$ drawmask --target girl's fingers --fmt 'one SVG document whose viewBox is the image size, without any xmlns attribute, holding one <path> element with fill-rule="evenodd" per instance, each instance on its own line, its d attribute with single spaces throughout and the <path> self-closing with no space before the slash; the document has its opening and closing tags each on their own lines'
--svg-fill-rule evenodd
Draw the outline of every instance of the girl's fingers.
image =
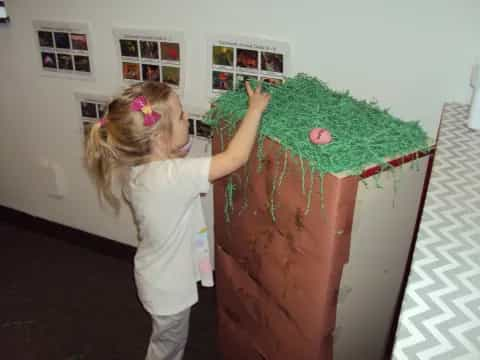
<svg viewBox="0 0 480 360">
<path fill-rule="evenodd" d="M 246 81 L 245 84 L 246 89 L 247 93 L 248 96 L 252 96 L 253 94 L 253 92 L 250 85 L 248 81 Z"/>
<path fill-rule="evenodd" d="M 262 80 L 261 80 L 257 82 L 257 86 L 255 90 L 256 93 L 260 93 L 261 92 L 262 84 Z"/>
</svg>

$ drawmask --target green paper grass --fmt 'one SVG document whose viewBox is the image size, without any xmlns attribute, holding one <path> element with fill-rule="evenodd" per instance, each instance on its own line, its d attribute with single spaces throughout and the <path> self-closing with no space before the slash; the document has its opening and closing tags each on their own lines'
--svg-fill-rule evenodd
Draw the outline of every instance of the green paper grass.
<svg viewBox="0 0 480 360">
<path fill-rule="evenodd" d="M 262 138 L 267 137 L 281 144 L 284 149 L 308 162 L 312 170 L 321 174 L 346 172 L 359 175 L 366 166 L 374 164 L 386 164 L 385 158 L 390 158 L 421 150 L 428 150 L 428 137 L 418 122 L 408 122 L 400 120 L 373 102 L 361 101 L 354 98 L 347 92 L 338 92 L 331 89 L 323 82 L 305 74 L 299 74 L 295 77 L 286 79 L 284 84 L 277 86 L 264 83 L 263 88 L 272 95 L 271 101 L 263 116 L 259 131 L 259 147 L 263 145 Z M 237 90 L 227 92 L 217 98 L 212 108 L 205 116 L 204 121 L 214 128 L 218 128 L 223 121 L 230 136 L 234 132 L 238 122 L 243 118 L 247 110 L 248 98 L 243 87 Z M 331 143 L 324 145 L 313 145 L 309 139 L 310 130 L 317 127 L 324 128 L 330 131 L 333 139 Z M 257 83 L 252 82 L 254 88 Z"/>
<path fill-rule="evenodd" d="M 405 122 L 393 116 L 373 102 L 360 101 L 354 98 L 347 92 L 334 91 L 321 81 L 305 74 L 300 74 L 295 77 L 286 79 L 285 83 L 279 86 L 263 84 L 264 90 L 271 94 L 272 98 L 263 116 L 259 131 L 257 142 L 258 171 L 262 171 L 264 138 L 269 138 L 279 143 L 284 153 L 283 165 L 280 160 L 281 152 L 275 162 L 275 174 L 268 203 L 272 222 L 276 221 L 275 194 L 281 184 L 287 170 L 287 150 L 293 156 L 298 156 L 302 174 L 302 193 L 307 195 L 305 215 L 310 211 L 315 173 L 320 176 L 320 192 L 323 209 L 324 205 L 323 181 L 325 173 L 345 173 L 358 176 L 368 165 L 380 165 L 382 169 L 392 168 L 386 159 L 400 156 L 419 151 L 427 151 L 429 147 L 427 135 L 417 122 Z M 212 109 L 204 116 L 204 121 L 219 132 L 222 151 L 224 148 L 224 134 L 233 135 L 238 123 L 244 116 L 247 110 L 248 98 L 244 88 L 223 93 L 214 103 Z M 310 131 L 317 127 L 329 130 L 333 139 L 331 143 L 323 145 L 311 144 L 309 137 Z M 225 218 L 228 223 L 233 213 L 233 194 L 236 189 L 230 175 L 225 192 Z M 310 178 L 305 180 L 306 168 L 304 161 L 308 161 L 310 169 Z M 380 187 L 379 174 L 375 176 L 376 186 Z M 254 89 L 257 84 L 254 80 L 251 85 Z M 305 182 L 309 182 L 308 192 Z"/>
</svg>

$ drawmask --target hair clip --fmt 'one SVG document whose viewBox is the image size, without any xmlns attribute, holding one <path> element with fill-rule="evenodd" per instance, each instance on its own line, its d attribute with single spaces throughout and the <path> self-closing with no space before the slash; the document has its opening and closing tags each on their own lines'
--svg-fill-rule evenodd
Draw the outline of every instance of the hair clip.
<svg viewBox="0 0 480 360">
<path fill-rule="evenodd" d="M 106 117 L 104 117 L 99 120 L 100 127 L 104 127 L 105 126 L 107 121 Z"/>
<path fill-rule="evenodd" d="M 148 101 L 145 96 L 139 96 L 134 99 L 129 108 L 133 111 L 141 111 L 144 115 L 144 126 L 150 126 L 156 123 L 161 117 L 161 115 L 154 111 Z"/>
</svg>

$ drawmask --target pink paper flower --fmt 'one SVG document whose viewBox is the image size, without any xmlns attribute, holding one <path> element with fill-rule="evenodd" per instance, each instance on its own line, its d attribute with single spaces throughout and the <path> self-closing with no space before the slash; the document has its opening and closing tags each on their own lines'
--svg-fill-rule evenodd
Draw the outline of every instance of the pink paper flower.
<svg viewBox="0 0 480 360">
<path fill-rule="evenodd" d="M 131 104 L 130 109 L 133 111 L 139 111 L 143 113 L 144 115 L 144 125 L 146 126 L 150 126 L 156 123 L 161 117 L 161 115 L 154 111 L 148 101 L 145 96 L 140 96 L 134 99 L 134 100 Z"/>
</svg>

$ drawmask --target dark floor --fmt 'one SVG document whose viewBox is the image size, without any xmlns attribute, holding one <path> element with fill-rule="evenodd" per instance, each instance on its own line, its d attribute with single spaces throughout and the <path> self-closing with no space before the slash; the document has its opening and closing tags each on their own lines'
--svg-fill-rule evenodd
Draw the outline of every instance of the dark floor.
<svg viewBox="0 0 480 360">
<path fill-rule="evenodd" d="M 118 359 L 139 360 L 144 358 L 150 332 L 150 319 L 137 300 L 133 277 L 131 256 L 110 256 L 107 250 L 101 252 L 69 242 L 70 232 L 56 231 L 51 234 L 0 219 L 0 359 L 11 360 L 68 360 L 92 359 L 111 360 Z M 200 288 L 200 301 L 192 310 L 189 342 L 183 359 L 216 359 L 215 344 L 215 289 Z"/>
</svg>

